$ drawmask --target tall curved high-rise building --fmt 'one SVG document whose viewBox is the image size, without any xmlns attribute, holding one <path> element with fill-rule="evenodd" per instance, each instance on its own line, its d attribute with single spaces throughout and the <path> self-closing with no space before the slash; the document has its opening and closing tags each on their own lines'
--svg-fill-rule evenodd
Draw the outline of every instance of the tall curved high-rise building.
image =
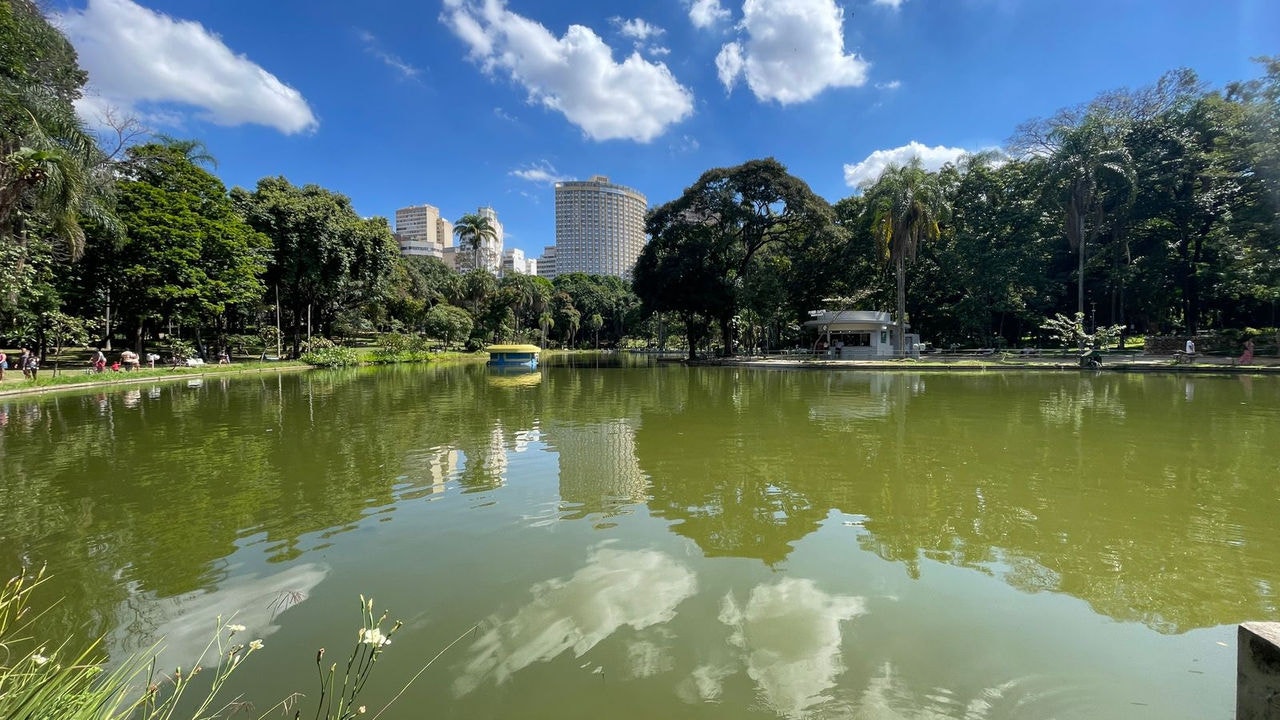
<svg viewBox="0 0 1280 720">
<path fill-rule="evenodd" d="M 554 271 L 556 275 L 578 272 L 630 278 L 633 267 L 646 241 L 644 227 L 647 200 L 645 196 L 632 188 L 610 183 L 608 177 L 597 175 L 586 181 L 566 181 L 555 184 L 556 208 L 556 234 Z"/>
</svg>

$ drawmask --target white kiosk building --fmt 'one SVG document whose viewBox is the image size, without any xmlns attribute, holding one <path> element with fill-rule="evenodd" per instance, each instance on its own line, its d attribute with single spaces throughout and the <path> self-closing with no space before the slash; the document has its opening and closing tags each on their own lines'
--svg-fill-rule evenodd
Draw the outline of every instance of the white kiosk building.
<svg viewBox="0 0 1280 720">
<path fill-rule="evenodd" d="M 890 312 L 849 310 L 823 310 L 810 312 L 812 319 L 804 323 L 804 327 L 816 330 L 818 334 L 816 346 L 823 354 L 834 359 L 866 359 L 911 356 L 918 356 L 920 349 L 919 335 L 911 333 L 905 335 L 906 353 L 898 352 L 893 345 L 895 323 Z"/>
</svg>

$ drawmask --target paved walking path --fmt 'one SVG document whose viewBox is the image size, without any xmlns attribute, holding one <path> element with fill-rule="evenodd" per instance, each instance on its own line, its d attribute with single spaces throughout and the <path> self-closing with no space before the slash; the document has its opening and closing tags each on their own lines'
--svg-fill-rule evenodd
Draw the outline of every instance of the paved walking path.
<svg viewBox="0 0 1280 720">
<path fill-rule="evenodd" d="M 773 368 L 938 371 L 999 371 L 1003 370 L 1082 371 L 1074 356 L 1026 356 L 1013 353 L 988 355 L 926 355 L 919 359 L 865 359 L 855 360 L 788 356 L 742 357 L 701 361 L 697 364 Z M 1103 364 L 1096 372 L 1160 372 L 1185 373 L 1280 374 L 1280 358 L 1256 357 L 1251 365 L 1237 366 L 1237 358 L 1224 356 L 1199 356 L 1193 363 L 1175 363 L 1175 356 L 1120 355 L 1104 356 Z"/>
</svg>

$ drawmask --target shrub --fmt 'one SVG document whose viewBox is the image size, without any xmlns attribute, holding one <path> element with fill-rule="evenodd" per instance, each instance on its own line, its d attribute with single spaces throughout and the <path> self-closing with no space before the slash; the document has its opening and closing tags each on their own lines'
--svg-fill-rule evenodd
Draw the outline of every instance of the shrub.
<svg viewBox="0 0 1280 720">
<path fill-rule="evenodd" d="M 318 367 L 345 367 L 358 366 L 360 362 L 359 354 L 355 349 L 337 345 L 324 337 L 315 337 L 307 345 L 306 350 L 300 358 L 302 362 Z"/>
</svg>

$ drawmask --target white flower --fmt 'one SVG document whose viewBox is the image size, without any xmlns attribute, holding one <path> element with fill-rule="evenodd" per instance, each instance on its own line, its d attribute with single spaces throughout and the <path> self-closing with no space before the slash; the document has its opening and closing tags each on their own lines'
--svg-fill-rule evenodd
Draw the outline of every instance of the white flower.
<svg viewBox="0 0 1280 720">
<path fill-rule="evenodd" d="M 241 624 L 227 624 L 227 629 L 233 634 L 237 632 L 242 632 L 246 630 L 246 626 Z"/>
<path fill-rule="evenodd" d="M 384 636 L 380 628 L 361 628 L 359 635 L 360 641 L 373 645 L 381 647 L 390 644 L 390 639 Z"/>
<path fill-rule="evenodd" d="M 248 646 L 250 650 L 257 650 L 262 649 L 263 643 L 261 639 L 256 639 L 251 641 Z"/>
<path fill-rule="evenodd" d="M 32 655 L 32 661 L 37 665 L 44 665 L 51 659 L 38 653 Z"/>
</svg>

